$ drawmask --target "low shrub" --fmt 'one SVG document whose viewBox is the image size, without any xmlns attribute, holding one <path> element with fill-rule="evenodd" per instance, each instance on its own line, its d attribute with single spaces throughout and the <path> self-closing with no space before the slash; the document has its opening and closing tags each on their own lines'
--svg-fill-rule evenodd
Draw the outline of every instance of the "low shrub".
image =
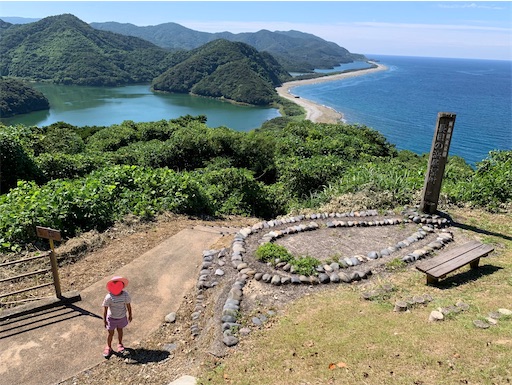
<svg viewBox="0 0 512 385">
<path fill-rule="evenodd" d="M 257 248 L 255 255 L 258 260 L 265 263 L 269 262 L 275 264 L 277 260 L 284 262 L 289 262 L 295 259 L 288 251 L 284 246 L 278 245 L 270 242 L 262 245 Z"/>
</svg>

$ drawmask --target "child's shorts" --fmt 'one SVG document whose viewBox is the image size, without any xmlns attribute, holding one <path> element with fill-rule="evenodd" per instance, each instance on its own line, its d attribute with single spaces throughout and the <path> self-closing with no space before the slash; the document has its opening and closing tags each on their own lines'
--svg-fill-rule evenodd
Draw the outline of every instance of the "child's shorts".
<svg viewBox="0 0 512 385">
<path fill-rule="evenodd" d="M 120 319 L 112 318 L 108 316 L 107 317 L 107 327 L 106 325 L 107 330 L 114 330 L 118 328 L 123 328 L 127 326 L 128 324 L 128 320 L 126 316 Z"/>
</svg>

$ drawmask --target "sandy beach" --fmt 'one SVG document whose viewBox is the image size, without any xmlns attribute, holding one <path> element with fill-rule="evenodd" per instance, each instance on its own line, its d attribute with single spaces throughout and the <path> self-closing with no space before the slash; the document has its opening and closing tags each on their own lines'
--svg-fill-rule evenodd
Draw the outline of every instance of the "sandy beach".
<svg viewBox="0 0 512 385">
<path fill-rule="evenodd" d="M 302 98 L 298 98 L 290 92 L 292 88 L 299 86 L 310 84 L 316 84 L 322 82 L 345 79 L 364 75 L 375 72 L 387 70 L 387 67 L 378 63 L 371 62 L 377 66 L 376 68 L 363 69 L 350 72 L 312 79 L 300 80 L 292 81 L 284 83 L 281 87 L 277 87 L 276 90 L 279 95 L 290 100 L 304 108 L 306 111 L 306 119 L 310 120 L 316 123 L 338 123 L 343 120 L 343 114 L 333 109 Z"/>
</svg>

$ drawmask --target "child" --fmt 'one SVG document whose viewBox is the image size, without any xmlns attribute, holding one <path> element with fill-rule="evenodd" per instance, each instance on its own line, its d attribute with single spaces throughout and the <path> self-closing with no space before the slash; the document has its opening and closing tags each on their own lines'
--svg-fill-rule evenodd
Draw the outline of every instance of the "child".
<svg viewBox="0 0 512 385">
<path fill-rule="evenodd" d="M 115 276 L 108 282 L 106 287 L 109 292 L 105 297 L 103 304 L 104 309 L 103 316 L 104 324 L 108 332 L 107 339 L 107 345 L 104 350 L 103 355 L 105 358 L 109 358 L 113 354 L 112 343 L 115 330 L 117 330 L 118 342 L 117 351 L 122 353 L 125 349 L 122 343 L 123 335 L 123 328 L 127 326 L 132 320 L 131 296 L 124 290 L 128 284 L 128 279 L 119 276 Z M 125 315 L 128 310 L 128 317 Z"/>
</svg>

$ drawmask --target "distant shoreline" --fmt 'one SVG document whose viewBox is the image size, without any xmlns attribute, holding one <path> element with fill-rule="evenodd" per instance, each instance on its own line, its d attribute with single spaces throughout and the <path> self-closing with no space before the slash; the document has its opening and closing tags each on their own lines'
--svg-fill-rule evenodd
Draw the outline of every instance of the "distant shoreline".
<svg viewBox="0 0 512 385">
<path fill-rule="evenodd" d="M 276 90 L 280 96 L 292 101 L 302 107 L 306 110 L 306 119 L 316 123 L 338 123 L 343 121 L 343 114 L 329 107 L 324 106 L 307 99 L 299 98 L 291 93 L 291 89 L 298 86 L 321 83 L 322 82 L 340 80 L 364 75 L 375 72 L 383 71 L 389 68 L 376 62 L 369 62 L 376 65 L 376 67 L 372 68 L 356 70 L 340 74 L 323 76 L 318 78 L 301 80 L 290 81 L 285 83 L 281 86 L 276 88 Z"/>
</svg>

